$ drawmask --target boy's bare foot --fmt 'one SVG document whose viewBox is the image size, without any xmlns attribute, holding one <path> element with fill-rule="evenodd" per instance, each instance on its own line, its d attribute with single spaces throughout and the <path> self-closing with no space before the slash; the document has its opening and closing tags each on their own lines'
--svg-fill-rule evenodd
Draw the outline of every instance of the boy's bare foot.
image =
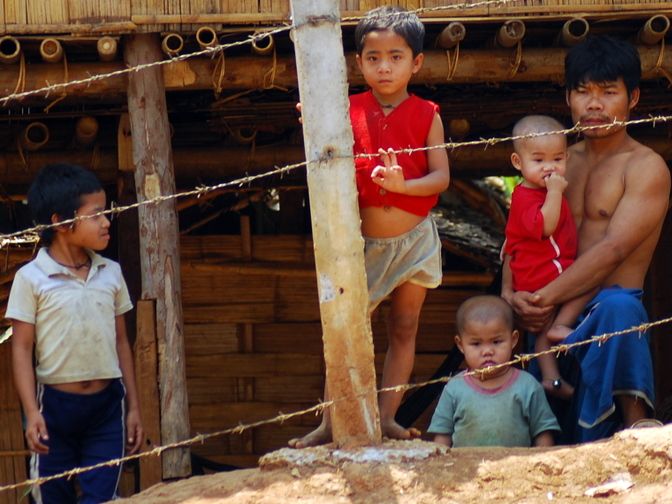
<svg viewBox="0 0 672 504">
<path fill-rule="evenodd" d="M 558 324 L 550 328 L 546 335 L 548 340 L 553 343 L 561 343 L 574 331 L 570 327 L 563 325 Z"/>
<path fill-rule="evenodd" d="M 566 400 L 570 400 L 573 396 L 574 392 L 574 388 L 570 384 L 565 381 L 561 379 L 560 382 L 560 387 L 554 387 L 554 380 L 543 380 L 542 385 L 546 392 L 551 396 L 556 397 L 560 399 Z"/>
<path fill-rule="evenodd" d="M 288 443 L 289 447 L 298 449 L 326 444 L 332 441 L 332 437 L 330 428 L 324 424 L 320 424 L 316 429 L 310 432 L 303 437 L 290 439 Z"/>
<path fill-rule="evenodd" d="M 382 435 L 390 439 L 413 439 L 421 437 L 421 433 L 418 429 L 412 428 L 405 428 L 400 425 L 392 418 L 388 420 L 381 419 L 381 425 Z"/>
</svg>

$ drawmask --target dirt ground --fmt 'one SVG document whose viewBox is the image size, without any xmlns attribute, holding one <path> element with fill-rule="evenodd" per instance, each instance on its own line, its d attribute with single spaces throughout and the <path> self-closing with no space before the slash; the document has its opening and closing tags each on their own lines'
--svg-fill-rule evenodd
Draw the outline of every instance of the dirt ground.
<svg viewBox="0 0 672 504">
<path fill-rule="evenodd" d="M 336 450 L 325 447 L 302 450 L 281 450 L 263 457 L 259 468 L 195 477 L 174 483 L 157 485 L 131 498 L 114 502 L 165 504 L 241 504 L 314 503 L 325 504 L 358 503 L 395 503 L 402 504 L 510 502 L 521 503 L 626 503 L 631 504 L 672 503 L 672 424 L 664 427 L 624 431 L 605 441 L 577 446 L 542 449 L 469 448 L 445 450 L 434 444 L 421 441 L 384 443 L 383 447 L 354 450 Z"/>
</svg>

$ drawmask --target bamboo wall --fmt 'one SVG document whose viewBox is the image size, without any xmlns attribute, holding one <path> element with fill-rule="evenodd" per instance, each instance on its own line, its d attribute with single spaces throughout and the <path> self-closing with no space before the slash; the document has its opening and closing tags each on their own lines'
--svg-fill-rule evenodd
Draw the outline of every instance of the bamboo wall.
<svg viewBox="0 0 672 504">
<path fill-rule="evenodd" d="M 35 33 L 184 30 L 188 31 L 194 28 L 188 23 L 251 23 L 288 21 L 290 9 L 290 0 L 53 0 L 0 0 L 0 33 Z M 522 15 L 527 16 L 541 16 L 579 14 L 608 15 L 632 13 L 655 13 L 672 10 L 669 2 L 653 0 L 524 0 L 496 7 L 430 12 L 423 14 L 429 17 L 470 17 Z M 401 0 L 393 3 L 383 0 L 341 0 L 341 12 L 347 15 L 359 14 L 379 5 L 396 4 L 411 9 L 470 3 L 470 0 Z"/>
<path fill-rule="evenodd" d="M 310 237 L 297 235 L 254 235 L 251 242 L 251 255 L 244 251 L 249 248 L 239 236 L 182 237 L 181 245 L 187 379 L 192 434 L 214 431 L 296 410 L 314 405 L 323 395 L 324 371 L 317 291 Z M 460 275 L 457 280 L 464 286 L 452 288 L 445 286 L 429 293 L 422 312 L 413 380 L 419 381 L 429 378 L 443 361 L 453 342 L 455 312 L 461 301 L 481 291 L 492 278 L 488 274 Z M 251 432 L 214 439 L 194 448 L 194 452 L 216 461 L 237 466 L 253 466 L 261 454 L 284 446 L 291 437 L 304 434 L 319 423 L 320 418 L 310 415 L 285 424 L 258 428 Z M 377 373 L 381 373 L 386 343 L 384 320 L 388 309 L 384 303 L 372 317 Z M 445 282 L 457 283 L 452 277 Z"/>
</svg>

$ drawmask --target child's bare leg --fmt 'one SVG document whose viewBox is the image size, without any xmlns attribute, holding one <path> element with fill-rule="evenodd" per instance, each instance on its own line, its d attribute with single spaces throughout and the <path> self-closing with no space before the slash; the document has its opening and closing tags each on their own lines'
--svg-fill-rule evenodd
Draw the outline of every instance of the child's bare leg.
<svg viewBox="0 0 672 504">
<path fill-rule="evenodd" d="M 289 447 L 298 449 L 307 447 L 320 445 L 328 443 L 332 441 L 332 437 L 330 415 L 330 410 L 327 406 L 323 411 L 322 421 L 318 427 L 302 437 L 290 439 L 288 442 Z M 329 397 L 326 383 L 325 382 L 324 397 L 325 397 L 324 401 L 328 401 Z"/>
<path fill-rule="evenodd" d="M 538 357 L 538 361 L 542 376 L 542 385 L 549 394 L 562 399 L 571 399 L 575 389 L 568 383 L 561 379 L 556 358 L 552 353 Z M 536 335 L 535 348 L 535 352 L 542 352 L 548 350 L 551 345 L 544 331 L 540 334 Z M 560 388 L 554 387 L 553 384 L 556 380 L 560 380 Z"/>
<path fill-rule="evenodd" d="M 546 335 L 547 339 L 552 343 L 562 343 L 574 330 L 570 327 L 565 325 L 559 324 L 554 324 L 549 330 Z"/>
<path fill-rule="evenodd" d="M 408 383 L 413 368 L 415 353 L 415 343 L 417 332 L 420 312 L 426 295 L 426 288 L 407 282 L 396 288 L 391 297 L 391 308 L 387 323 L 388 341 L 388 348 L 385 359 L 381 387 L 385 388 Z M 399 425 L 395 420 L 395 416 L 403 396 L 403 392 L 386 392 L 379 395 L 379 402 L 382 434 L 388 438 L 399 439 L 407 439 L 420 436 L 420 432 L 416 429 L 407 429 Z"/>
</svg>

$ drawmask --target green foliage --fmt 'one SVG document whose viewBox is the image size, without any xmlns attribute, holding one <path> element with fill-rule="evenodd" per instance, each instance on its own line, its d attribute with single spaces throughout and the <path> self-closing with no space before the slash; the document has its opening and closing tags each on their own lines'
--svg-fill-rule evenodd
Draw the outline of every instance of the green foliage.
<svg viewBox="0 0 672 504">
<path fill-rule="evenodd" d="M 507 176 L 505 177 L 500 177 L 503 183 L 504 190 L 508 201 L 510 201 L 511 195 L 515 187 L 521 182 L 522 178 L 519 176 Z"/>
</svg>

